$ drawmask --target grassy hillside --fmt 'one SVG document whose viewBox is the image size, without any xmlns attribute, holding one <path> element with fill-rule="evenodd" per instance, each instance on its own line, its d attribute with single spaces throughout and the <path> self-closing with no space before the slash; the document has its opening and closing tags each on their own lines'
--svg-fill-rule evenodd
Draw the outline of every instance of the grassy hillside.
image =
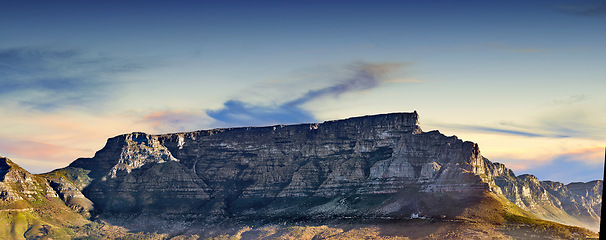
<svg viewBox="0 0 606 240">
<path fill-rule="evenodd" d="M 46 238 L 61 239 L 67 239 L 76 234 L 71 228 L 91 222 L 83 216 L 73 211 L 64 204 L 62 200 L 56 197 L 49 197 L 38 191 L 26 200 L 20 200 L 8 202 L 6 201 L 1 201 L 0 208 L 0 239 L 42 239 Z"/>
<path fill-rule="evenodd" d="M 57 227 L 57 226 L 45 221 L 40 217 L 28 210 L 24 211 L 4 211 L 0 212 L 0 239 L 35 239 L 40 237 L 62 239 L 68 238 L 71 234 L 67 228 Z"/>
</svg>

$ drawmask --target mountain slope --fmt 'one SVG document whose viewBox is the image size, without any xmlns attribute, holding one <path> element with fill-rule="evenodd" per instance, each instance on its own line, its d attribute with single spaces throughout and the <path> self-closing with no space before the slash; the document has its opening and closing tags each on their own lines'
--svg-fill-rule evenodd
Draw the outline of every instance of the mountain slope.
<svg viewBox="0 0 606 240">
<path fill-rule="evenodd" d="M 84 190 L 84 194 L 95 203 L 95 208 L 104 213 L 119 212 L 153 212 L 167 215 L 184 213 L 216 216 L 220 219 L 233 216 L 247 218 L 311 217 L 360 216 L 406 216 L 419 211 L 435 211 L 432 206 L 424 207 L 413 201 L 393 203 L 387 207 L 383 204 L 401 191 L 413 192 L 419 196 L 442 192 L 464 192 L 468 195 L 481 194 L 489 189 L 489 184 L 481 180 L 477 173 L 484 172 L 484 163 L 476 144 L 445 136 L 437 132 L 422 133 L 417 123 L 418 117 L 416 113 L 372 116 L 317 124 L 255 128 L 223 129 L 156 136 L 141 133 L 127 134 L 108 140 L 108 144 L 91 159 L 78 159 L 70 167 L 87 169 L 95 180 Z M 340 204 L 358 196 L 373 196 L 373 201 L 363 201 L 355 207 Z M 164 183 L 171 183 L 169 189 Z"/>
<path fill-rule="evenodd" d="M 533 175 L 524 175 L 516 176 L 511 172 L 504 172 L 494 176 L 494 181 L 500 188 L 505 197 L 516 205 L 540 218 L 564 224 L 579 226 L 587 228 L 597 232 L 599 231 L 601 206 L 602 180 L 598 180 L 586 183 L 573 183 L 566 185 L 558 182 L 546 181 L 540 181 Z"/>
<path fill-rule="evenodd" d="M 209 237 L 237 235 L 310 233 L 317 231 L 342 232 L 333 236 L 349 235 L 347 229 L 375 229 L 356 233 L 372 233 L 376 230 L 383 236 L 412 236 L 410 232 L 398 232 L 393 229 L 411 229 L 416 226 L 427 230 L 414 236 L 453 237 L 484 237 L 488 236 L 530 238 L 537 236 L 591 236 L 589 231 L 537 219 L 541 218 L 568 224 L 593 227 L 600 217 L 595 210 L 601 207 L 601 181 L 560 187 L 557 183 L 540 182 L 531 176 L 516 176 L 502 164 L 491 162 L 482 156 L 477 144 L 446 136 L 437 131 L 423 132 L 419 126 L 419 117 L 415 112 L 374 115 L 313 124 L 204 130 L 193 132 L 156 135 L 135 132 L 110 138 L 105 146 L 91 158 L 80 158 L 65 168 L 29 178 L 39 179 L 41 190 L 61 204 L 60 211 L 68 211 L 85 219 L 90 216 L 137 231 L 158 231 L 175 235 L 197 235 Z M 2 196 L 13 196 L 22 189 L 4 188 Z M 425 224 L 436 224 L 434 229 Z M 321 225 L 340 226 L 325 228 Z"/>
<path fill-rule="evenodd" d="M 44 177 L 37 175 L 31 174 L 20 167 L 7 158 L 0 157 L 0 239 L 26 239 L 41 237 L 66 238 L 74 233 L 69 228 L 80 226 L 89 222 L 86 218 L 67 207 Z"/>
<path fill-rule="evenodd" d="M 502 164 L 493 163 L 482 157 L 477 144 L 445 136 L 436 131 L 423 132 L 418 125 L 417 112 L 367 116 L 315 124 L 205 130 L 194 132 L 158 135 L 139 133 L 126 134 L 109 139 L 105 147 L 92 157 L 75 160 L 67 169 L 83 169 L 93 180 L 82 192 L 92 201 L 99 216 L 126 223 L 119 219 L 140 219 L 144 222 L 151 218 L 200 221 L 211 224 L 234 220 L 249 221 L 313 220 L 318 221 L 333 219 L 407 219 L 413 214 L 439 219 L 476 219 L 496 223 L 503 222 L 504 214 L 493 214 L 508 207 L 501 200 L 508 199 L 516 204 L 516 214 L 526 217 L 539 217 L 563 223 L 590 227 L 599 222 L 599 218 L 585 218 L 584 213 L 568 213 L 561 204 L 547 204 L 545 198 L 556 202 L 559 190 L 548 191 L 537 182 L 531 189 L 529 177 L 516 176 Z M 593 198 L 592 202 L 578 208 L 594 208 L 601 199 Z"/>
</svg>

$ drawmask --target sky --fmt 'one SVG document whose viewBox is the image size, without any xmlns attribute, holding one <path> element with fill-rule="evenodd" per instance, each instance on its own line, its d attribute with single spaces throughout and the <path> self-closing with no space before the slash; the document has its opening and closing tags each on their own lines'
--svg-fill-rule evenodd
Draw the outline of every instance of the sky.
<svg viewBox="0 0 606 240">
<path fill-rule="evenodd" d="M 106 139 L 120 134 L 139 131 L 155 134 L 229 127 L 318 122 L 372 114 L 418 111 L 423 131 L 438 130 L 446 135 L 478 143 L 484 156 L 494 162 L 501 162 L 518 174 L 533 174 L 541 179 L 567 183 L 603 179 L 606 129 L 606 2 L 589 0 L 506 1 L 309 1 L 4 1 L 0 6 L 0 156 L 8 157 L 29 171 L 39 173 L 66 166 L 78 157 L 91 157 L 104 146 Z"/>
</svg>

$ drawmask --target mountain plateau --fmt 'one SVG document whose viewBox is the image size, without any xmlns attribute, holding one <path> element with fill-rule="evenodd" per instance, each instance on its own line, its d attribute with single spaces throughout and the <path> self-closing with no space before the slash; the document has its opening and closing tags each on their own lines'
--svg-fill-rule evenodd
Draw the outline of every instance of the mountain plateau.
<svg viewBox="0 0 606 240">
<path fill-rule="evenodd" d="M 13 214 L 34 211 L 47 202 L 60 212 L 69 212 L 74 220 L 61 222 L 52 217 L 52 213 L 38 212 L 36 219 L 47 217 L 48 224 L 42 222 L 36 226 L 55 226 L 32 228 L 31 233 L 43 236 L 54 234 L 76 236 L 84 229 L 97 227 L 99 236 L 105 236 L 98 224 L 121 227 L 133 231 L 154 232 L 165 237 L 204 237 L 281 238 L 295 233 L 322 239 L 349 236 L 372 236 L 384 238 L 482 238 L 490 236 L 500 238 L 540 238 L 546 236 L 565 238 L 597 236 L 583 227 L 598 232 L 601 215 L 602 180 L 567 184 L 539 180 L 531 175 L 516 175 L 502 164 L 492 162 L 481 155 L 477 144 L 444 135 L 437 131 L 423 132 L 419 126 L 419 115 L 415 112 L 386 114 L 307 124 L 203 130 L 194 132 L 153 135 L 137 132 L 112 137 L 92 158 L 78 158 L 67 167 L 38 175 L 30 174 L 4 157 L 0 164 L 0 196 L 4 212 Z M 57 233 L 42 230 L 65 228 L 73 230 Z M 10 231 L 15 237 L 25 231 Z M 29 238 L 28 229 L 23 236 Z"/>
</svg>

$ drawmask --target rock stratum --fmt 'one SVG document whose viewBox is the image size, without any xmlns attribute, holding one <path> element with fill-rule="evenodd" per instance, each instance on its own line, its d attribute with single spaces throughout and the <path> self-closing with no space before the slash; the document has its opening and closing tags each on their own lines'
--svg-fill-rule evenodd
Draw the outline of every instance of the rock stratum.
<svg viewBox="0 0 606 240">
<path fill-rule="evenodd" d="M 137 132 L 113 137 L 91 158 L 80 158 L 65 168 L 35 176 L 37 189 L 31 190 L 26 187 L 15 188 L 13 182 L 26 184 L 28 180 L 14 180 L 11 164 L 0 165 L 0 197 L 4 203 L 28 198 L 30 192 L 41 192 L 49 198 L 62 200 L 67 208 L 86 217 L 92 217 L 137 230 L 161 229 L 175 233 L 172 223 L 179 222 L 179 233 L 195 233 L 210 237 L 214 231 L 203 230 L 224 224 L 273 224 L 287 222 L 310 223 L 350 223 L 411 221 L 411 216 L 451 224 L 455 222 L 483 222 L 498 226 L 516 223 L 527 227 L 529 220 L 538 219 L 587 228 L 597 232 L 601 216 L 602 180 L 564 185 L 558 182 L 542 181 L 531 175 L 516 175 L 502 164 L 491 162 L 482 156 L 477 144 L 444 135 L 437 131 L 423 132 L 419 126 L 419 115 L 415 112 L 385 114 L 308 124 L 218 129 L 181 133 L 154 135 Z M 497 234 L 516 237 L 504 230 Z"/>
</svg>

